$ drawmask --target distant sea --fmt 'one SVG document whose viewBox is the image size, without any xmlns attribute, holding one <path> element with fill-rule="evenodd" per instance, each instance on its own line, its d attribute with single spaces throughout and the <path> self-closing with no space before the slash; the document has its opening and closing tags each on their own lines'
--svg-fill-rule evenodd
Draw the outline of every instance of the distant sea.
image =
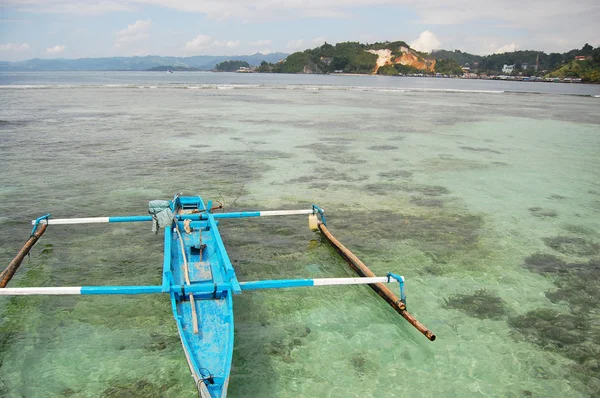
<svg viewBox="0 0 600 398">
<path fill-rule="evenodd" d="M 235 347 L 229 397 L 460 397 L 599 396 L 600 388 L 600 85 L 396 77 L 251 74 L 195 72 L 0 73 L 0 266 L 7 265 L 31 233 L 30 220 L 50 212 L 54 218 L 146 214 L 149 199 L 169 199 L 178 192 L 224 202 L 226 210 L 266 210 L 304 208 L 314 202 L 325 209 L 330 231 L 379 275 L 394 272 L 405 276 L 408 310 L 438 335 L 430 343 L 365 285 L 249 292 L 235 297 Z M 179 340 L 167 296 L 112 297 L 32 297 L 0 298 L 0 397 L 197 397 Z M 161 283 L 162 238 L 151 233 L 149 225 L 50 226 L 12 281 L 11 286 L 69 286 Z M 240 280 L 347 277 L 354 274 L 320 236 L 309 231 L 305 217 L 222 221 L 220 230 Z"/>
</svg>

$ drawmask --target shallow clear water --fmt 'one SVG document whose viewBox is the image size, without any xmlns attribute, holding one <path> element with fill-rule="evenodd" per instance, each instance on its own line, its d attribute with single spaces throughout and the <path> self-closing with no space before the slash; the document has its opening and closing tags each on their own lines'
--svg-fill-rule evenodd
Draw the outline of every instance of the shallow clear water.
<svg viewBox="0 0 600 398">
<path fill-rule="evenodd" d="M 423 79 L 343 77 L 200 74 L 209 76 L 201 90 L 181 89 L 201 83 L 177 76 L 176 86 L 162 82 L 163 75 L 87 73 L 68 78 L 61 74 L 0 75 L 0 264 L 7 264 L 28 237 L 31 219 L 49 212 L 56 217 L 145 214 L 148 199 L 166 199 L 181 191 L 224 202 L 229 210 L 301 208 L 315 202 L 326 209 L 330 230 L 380 276 L 391 270 L 407 277 L 408 310 L 439 336 L 430 343 L 365 286 L 251 292 L 235 297 L 236 343 L 229 395 L 233 397 L 472 396 L 592 396 L 600 393 L 600 354 L 600 257 L 600 103 L 594 86 Z M 0 397 L 195 396 L 195 390 L 178 338 L 167 297 L 24 298 L 0 299 Z M 151 234 L 149 225 L 50 227 L 10 285 L 15 286 L 61 286 L 159 283 L 162 260 L 162 237 Z M 221 231 L 240 280 L 352 276 L 351 272 L 324 240 L 309 231 L 304 217 L 221 222 Z M 547 93 L 513 93 L 521 90 Z"/>
</svg>

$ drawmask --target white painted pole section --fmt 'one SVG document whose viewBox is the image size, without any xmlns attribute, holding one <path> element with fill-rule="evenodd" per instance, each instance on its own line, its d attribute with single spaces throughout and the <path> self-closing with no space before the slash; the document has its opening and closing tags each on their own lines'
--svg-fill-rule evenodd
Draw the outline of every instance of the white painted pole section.
<svg viewBox="0 0 600 398">
<path fill-rule="evenodd" d="M 31 287 L 29 288 L 4 288 L 0 289 L 0 296 L 5 295 L 5 296 L 24 295 L 22 296 L 29 295 L 81 295 L 81 287 Z"/>
<path fill-rule="evenodd" d="M 49 225 L 54 225 L 75 224 L 98 223 L 109 223 L 109 217 L 92 217 L 90 218 L 82 218 L 60 219 L 55 219 L 41 220 L 40 223 L 46 223 Z M 33 220 L 31 225 L 35 225 L 35 220 Z"/>
<path fill-rule="evenodd" d="M 394 278 L 382 277 L 359 277 L 355 278 L 327 278 L 313 279 L 315 286 L 340 285 L 363 284 L 385 283 L 389 283 L 398 282 Z"/>
<path fill-rule="evenodd" d="M 312 214 L 314 210 L 311 209 L 307 210 L 291 210 L 269 211 L 262 211 L 258 213 L 260 213 L 260 217 L 269 216 L 291 215 L 297 215 Z"/>
</svg>

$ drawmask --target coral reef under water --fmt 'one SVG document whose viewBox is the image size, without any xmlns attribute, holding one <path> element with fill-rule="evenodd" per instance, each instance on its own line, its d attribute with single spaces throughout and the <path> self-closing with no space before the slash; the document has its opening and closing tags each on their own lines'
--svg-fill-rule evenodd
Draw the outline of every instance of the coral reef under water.
<svg viewBox="0 0 600 398">
<path fill-rule="evenodd" d="M 557 304 L 567 303 L 571 313 L 565 313 L 547 308 L 539 308 L 509 319 L 508 323 L 514 330 L 513 337 L 518 340 L 528 341 L 539 346 L 545 350 L 556 352 L 575 362 L 570 368 L 569 377 L 584 384 L 580 389 L 592 396 L 600 395 L 600 332 L 600 328 L 596 322 L 600 308 L 600 286 L 597 282 L 600 278 L 600 258 L 592 258 L 587 261 L 575 262 L 567 262 L 553 255 L 540 253 L 535 253 L 525 259 L 523 266 L 534 272 L 555 277 L 554 283 L 558 289 L 545 294 L 550 301 Z M 589 244 L 584 239 L 563 239 L 558 239 L 552 243 L 563 244 Z M 568 253 L 574 252 L 578 254 L 590 250 L 564 250 Z"/>
<path fill-rule="evenodd" d="M 550 217 L 552 218 L 557 217 L 558 213 L 555 210 L 547 209 L 539 207 L 532 207 L 528 209 L 532 215 L 539 218 L 543 218 Z"/>
<path fill-rule="evenodd" d="M 483 225 L 483 218 L 479 215 L 464 213 L 447 213 L 429 212 L 418 215 L 408 215 L 387 211 L 369 211 L 365 212 L 355 212 L 353 219 L 343 218 L 336 219 L 336 228 L 343 232 L 344 243 L 351 247 L 368 251 L 378 252 L 382 246 L 389 242 L 397 243 L 407 241 L 431 257 L 437 262 L 443 263 L 449 261 L 455 254 L 476 249 L 478 244 L 480 231 Z"/>
<path fill-rule="evenodd" d="M 470 294 L 456 294 L 444 299 L 444 308 L 456 309 L 461 311 L 472 317 L 483 319 L 498 319 L 503 317 L 507 312 L 503 298 L 498 297 L 485 289 L 480 289 Z"/>
<path fill-rule="evenodd" d="M 418 206 L 423 207 L 432 207 L 439 208 L 443 207 L 444 201 L 440 199 L 427 198 L 421 197 L 413 197 L 410 199 L 410 203 L 412 203 Z"/>
<path fill-rule="evenodd" d="M 543 239 L 544 243 L 549 247 L 563 254 L 581 256 L 587 256 L 600 254 L 600 244 L 588 240 L 583 238 L 570 236 L 557 236 L 555 237 L 548 237 Z"/>
<path fill-rule="evenodd" d="M 164 396 L 164 393 L 167 389 L 165 385 L 160 387 L 146 380 L 137 380 L 129 383 L 117 383 L 103 392 L 101 396 L 103 398 L 160 398 Z"/>
</svg>

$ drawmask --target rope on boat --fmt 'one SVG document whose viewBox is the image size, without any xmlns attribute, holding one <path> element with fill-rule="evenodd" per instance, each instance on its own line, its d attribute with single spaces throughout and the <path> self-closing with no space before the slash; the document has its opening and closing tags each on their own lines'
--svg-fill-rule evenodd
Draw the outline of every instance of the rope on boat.
<svg viewBox="0 0 600 398">
<path fill-rule="evenodd" d="M 426 326 L 419 322 L 416 318 L 406 311 L 405 303 L 393 293 L 383 283 L 369 284 L 369 286 L 381 296 L 384 300 L 411 324 L 431 341 L 434 341 L 436 338 L 435 334 L 429 330 Z M 318 222 L 318 227 L 329 242 L 346 261 L 357 274 L 363 277 L 375 277 L 372 271 L 357 257 L 336 239 L 322 222 Z"/>
<path fill-rule="evenodd" d="M 184 275 L 185 281 L 187 285 L 191 285 L 189 277 L 189 269 L 183 240 L 181 235 L 176 220 L 175 224 L 175 228 L 179 239 L 182 256 L 184 263 Z M 198 329 L 197 312 L 196 314 L 195 300 L 192 292 L 189 296 L 191 308 L 192 316 L 193 330 L 194 334 L 198 334 L 199 330 Z"/>
<path fill-rule="evenodd" d="M 24 258 L 39 239 L 43 234 L 47 227 L 47 223 L 40 223 L 35 225 L 31 235 L 27 242 L 24 245 L 17 255 L 9 264 L 0 274 L 0 288 L 4 288 L 12 278 L 21 264 Z"/>
</svg>

